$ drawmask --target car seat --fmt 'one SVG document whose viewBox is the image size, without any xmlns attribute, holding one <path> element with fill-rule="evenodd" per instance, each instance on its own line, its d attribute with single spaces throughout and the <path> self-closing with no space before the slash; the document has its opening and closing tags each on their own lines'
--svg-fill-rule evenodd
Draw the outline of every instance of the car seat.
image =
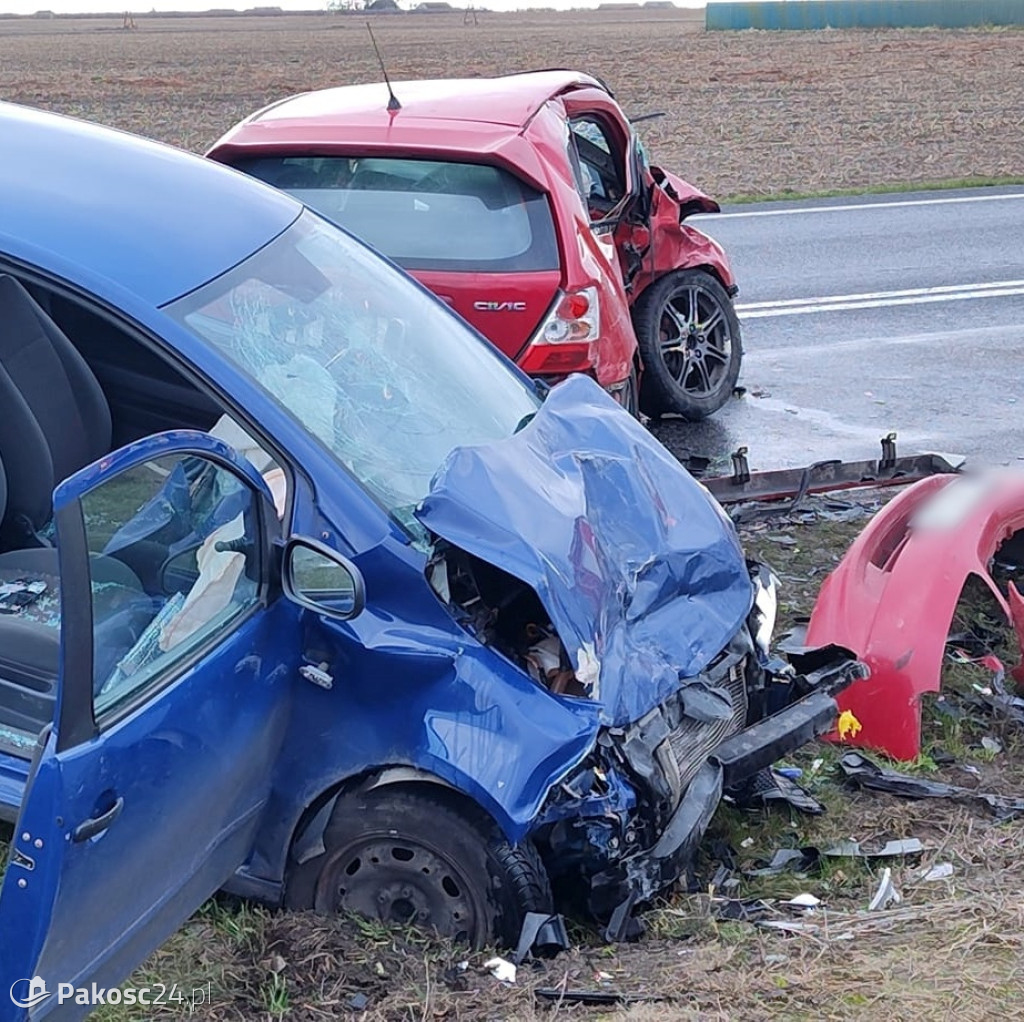
<svg viewBox="0 0 1024 1022">
<path fill-rule="evenodd" d="M 107 400 L 91 369 L 69 340 L 15 278 L 0 274 L 0 408 L 0 456 L 6 475 L 6 502 L 0 526 L 0 548 L 47 545 L 40 535 L 52 517 L 52 493 L 58 482 L 110 451 L 112 439 L 111 415 Z"/>
<path fill-rule="evenodd" d="M 76 349 L 16 279 L 0 274 L 0 401 L 5 412 L 0 418 L 0 520 L 0 586 L 25 594 L 31 584 L 45 587 L 21 607 L 0 598 L 0 721 L 25 730 L 37 729 L 52 718 L 53 688 L 59 667 L 60 585 L 57 552 L 40 534 L 52 517 L 52 493 L 57 483 L 109 451 L 111 443 L 111 418 L 107 401 L 93 373 Z M 99 679 L 118 650 L 128 649 L 153 614 L 154 603 L 130 568 L 114 557 L 93 557 L 90 567 L 93 588 L 96 674 Z"/>
<path fill-rule="evenodd" d="M 276 187 L 283 190 L 298 189 L 315 189 L 321 187 L 320 174 L 309 166 L 286 164 L 271 182 Z"/>
</svg>

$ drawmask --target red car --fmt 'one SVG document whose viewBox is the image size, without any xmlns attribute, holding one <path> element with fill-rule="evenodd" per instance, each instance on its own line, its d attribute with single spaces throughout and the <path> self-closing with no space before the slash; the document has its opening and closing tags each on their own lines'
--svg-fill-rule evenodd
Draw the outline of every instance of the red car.
<svg viewBox="0 0 1024 1022">
<path fill-rule="evenodd" d="M 692 213 L 718 211 L 717 203 L 674 175 L 649 165 L 636 133 L 608 89 L 596 78 L 560 69 L 488 79 L 440 80 L 352 86 L 302 94 L 254 113 L 219 140 L 207 155 L 288 192 L 390 257 L 443 299 L 531 375 L 553 382 L 575 371 L 592 375 L 630 411 L 673 412 L 698 420 L 717 410 L 731 394 L 741 366 L 741 338 L 732 300 L 737 290 L 726 256 L 719 244 L 683 221 Z"/>
</svg>

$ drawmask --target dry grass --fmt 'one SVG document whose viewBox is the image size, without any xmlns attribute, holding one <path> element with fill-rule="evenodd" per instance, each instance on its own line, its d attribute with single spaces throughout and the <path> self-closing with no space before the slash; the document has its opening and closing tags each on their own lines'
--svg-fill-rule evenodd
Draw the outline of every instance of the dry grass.
<svg viewBox="0 0 1024 1022">
<path fill-rule="evenodd" d="M 239 943 L 213 908 L 196 918 L 146 966 L 149 975 L 191 986 L 213 976 L 214 1003 L 190 1016 L 186 1011 L 149 1013 L 147 1019 L 184 1018 L 246 1022 L 277 1017 L 312 1022 L 346 1016 L 377 1022 L 404 1019 L 533 1019 L 541 1017 L 659 1019 L 877 1019 L 882 1011 L 894 1020 L 1024 1018 L 1024 1008 L 1017 1003 L 1024 949 L 1019 828 L 996 827 L 960 812 L 940 822 L 947 829 L 946 842 L 914 864 L 896 864 L 897 881 L 906 899 L 899 907 L 872 913 L 863 911 L 876 880 L 869 871 L 850 866 L 845 899 L 825 891 L 821 880 L 789 878 L 785 895 L 811 889 L 825 895 L 830 908 L 814 916 L 816 931 L 792 936 L 750 924 L 715 920 L 702 896 L 684 897 L 648 916 L 655 935 L 638 944 L 610 948 L 590 939 L 552 961 L 522 967 L 516 987 L 502 987 L 482 967 L 485 957 L 407 934 L 316 917 L 255 914 L 251 935 Z M 533 991 L 538 987 L 621 992 L 653 1003 L 601 1009 L 537 1004 Z M 913 879 L 930 863 L 949 859 L 958 870 L 951 881 L 922 883 Z M 109 1010 L 98 1015 L 109 1022 L 134 1016 Z M 942 810 L 927 813 L 933 828 Z"/>
<path fill-rule="evenodd" d="M 665 118 L 644 124 L 643 132 L 656 158 L 718 196 L 767 195 L 966 178 L 990 179 L 1021 174 L 1024 133 L 1024 33 L 1012 30 L 829 31 L 813 33 L 703 33 L 699 12 L 648 11 L 642 14 L 624 13 L 482 15 L 479 26 L 463 25 L 462 15 L 404 15 L 374 21 L 393 78 L 494 74 L 548 66 L 580 67 L 605 77 L 629 112 L 666 111 Z M 122 32 L 115 21 L 0 21 L 0 97 L 102 121 L 200 151 L 239 118 L 266 103 L 306 89 L 379 79 L 362 18 L 322 16 L 295 18 L 139 19 L 139 32 Z"/>
</svg>

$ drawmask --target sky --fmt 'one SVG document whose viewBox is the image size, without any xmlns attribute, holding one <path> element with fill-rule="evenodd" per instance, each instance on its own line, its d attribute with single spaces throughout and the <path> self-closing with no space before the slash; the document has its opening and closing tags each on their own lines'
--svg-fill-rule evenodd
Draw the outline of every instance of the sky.
<svg viewBox="0 0 1024 1022">
<path fill-rule="evenodd" d="M 326 0 L 0 0 L 0 13 L 31 14 L 40 9 L 52 10 L 56 13 L 86 13 L 98 11 L 109 12 L 131 10 L 135 13 L 152 10 L 199 11 L 214 8 L 227 8 L 244 9 L 256 6 L 278 6 L 286 10 L 306 10 L 326 8 Z M 599 0 L 476 0 L 475 6 L 498 10 L 512 10 L 520 7 L 539 6 L 562 8 L 596 6 Z M 703 7 L 706 0 L 674 0 L 679 7 Z M 471 0 L 449 0 L 455 8 L 467 6 Z"/>
</svg>

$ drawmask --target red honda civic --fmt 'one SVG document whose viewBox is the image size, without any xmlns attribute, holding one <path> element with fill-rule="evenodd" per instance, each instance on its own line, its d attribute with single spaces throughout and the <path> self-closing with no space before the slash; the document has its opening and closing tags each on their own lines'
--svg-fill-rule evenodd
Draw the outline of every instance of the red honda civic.
<svg viewBox="0 0 1024 1022">
<path fill-rule="evenodd" d="M 710 415 L 730 397 L 739 373 L 742 351 L 739 327 L 732 301 L 737 289 L 725 252 L 713 239 L 683 221 L 693 213 L 718 211 L 717 203 L 681 179 L 650 164 L 630 122 L 602 82 L 588 75 L 558 69 L 493 78 L 415 81 L 342 87 L 298 95 L 255 113 L 224 135 L 207 155 L 288 192 L 330 220 L 351 231 L 420 280 L 530 374 L 553 383 L 575 371 L 591 375 L 633 413 L 673 412 L 694 420 Z"/>
</svg>

